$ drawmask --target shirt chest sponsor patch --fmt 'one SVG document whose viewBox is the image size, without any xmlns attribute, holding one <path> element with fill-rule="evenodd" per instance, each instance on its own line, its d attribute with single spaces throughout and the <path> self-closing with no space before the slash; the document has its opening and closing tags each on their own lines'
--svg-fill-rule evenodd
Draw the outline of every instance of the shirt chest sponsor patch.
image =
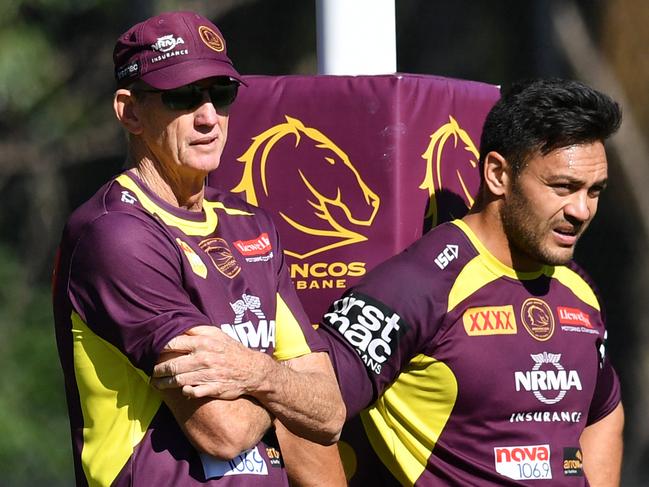
<svg viewBox="0 0 649 487">
<path fill-rule="evenodd" d="M 206 479 L 210 478 L 237 475 L 255 475 L 268 476 L 268 467 L 257 446 L 241 453 L 231 460 L 220 460 L 204 453 L 200 455 Z"/>
<path fill-rule="evenodd" d="M 464 327 L 467 335 L 472 336 L 515 334 L 517 333 L 517 325 L 514 310 L 512 305 L 498 306 L 469 308 L 465 311 L 462 317 Z"/>
<path fill-rule="evenodd" d="M 543 300 L 535 298 L 528 298 L 523 303 L 521 307 L 521 320 L 526 329 L 533 338 L 539 341 L 545 341 L 551 338 L 554 332 L 555 326 L 554 317 L 550 308 Z"/>
<path fill-rule="evenodd" d="M 208 256 L 217 270 L 224 276 L 230 279 L 232 279 L 240 273 L 241 268 L 234 257 L 226 241 L 221 238 L 209 238 L 200 242 L 199 246 Z"/>
<path fill-rule="evenodd" d="M 204 263 L 195 251 L 185 242 L 178 238 L 176 238 L 176 242 L 181 249 L 185 255 L 194 273 L 204 279 L 206 278 L 207 274 L 207 268 Z"/>
<path fill-rule="evenodd" d="M 262 309 L 261 299 L 253 295 L 243 294 L 241 298 L 230 304 L 230 306 L 235 315 L 232 323 L 224 323 L 220 324 L 221 330 L 232 338 L 238 341 L 246 347 L 264 352 L 275 347 L 276 337 L 276 322 L 272 319 L 268 320 Z"/>
<path fill-rule="evenodd" d="M 368 369 L 376 374 L 380 374 L 384 363 L 389 359 L 397 348 L 400 338 L 409 330 L 409 325 L 395 312 L 387 306 L 371 297 L 358 293 L 351 293 L 334 302 L 328 313 L 324 315 L 325 324 L 337 330 L 352 347 L 356 350 Z"/>
<path fill-rule="evenodd" d="M 563 448 L 563 468 L 565 476 L 576 476 L 583 477 L 583 456 L 580 448 L 573 447 L 567 448 Z"/>
<path fill-rule="evenodd" d="M 561 354 L 557 353 L 552 353 L 544 352 L 537 354 L 530 354 L 534 364 L 531 370 L 523 371 L 517 371 L 514 373 L 515 391 L 524 391 L 531 392 L 540 402 L 550 405 L 560 402 L 570 390 L 582 391 L 582 386 L 581 379 L 577 370 L 566 370 L 561 363 Z"/>
<path fill-rule="evenodd" d="M 507 446 L 494 448 L 495 468 L 498 473 L 506 477 L 517 480 L 543 480 L 552 479 L 552 473 L 550 461 L 550 446 L 547 444 L 539 445 Z"/>
<path fill-rule="evenodd" d="M 557 309 L 557 315 L 562 331 L 582 333 L 593 334 L 599 335 L 599 331 L 593 327 L 589 314 L 577 308 L 566 307 L 560 305 Z"/>
<path fill-rule="evenodd" d="M 237 249 L 246 260 L 248 262 L 265 262 L 273 258 L 272 244 L 271 244 L 270 239 L 267 233 L 263 232 L 256 238 L 248 240 L 238 240 L 233 242 L 233 246 Z"/>
</svg>

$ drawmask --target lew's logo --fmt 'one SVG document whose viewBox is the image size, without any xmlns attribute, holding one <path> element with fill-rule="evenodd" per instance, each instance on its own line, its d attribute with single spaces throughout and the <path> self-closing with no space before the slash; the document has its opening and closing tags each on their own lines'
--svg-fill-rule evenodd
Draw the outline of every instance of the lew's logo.
<svg viewBox="0 0 649 487">
<path fill-rule="evenodd" d="M 508 334 L 517 334 L 517 329 L 514 311 L 512 305 L 506 305 L 508 306 L 469 308 L 463 313 L 463 322 L 466 333 L 470 336 L 499 335 Z"/>
<path fill-rule="evenodd" d="M 249 240 L 239 240 L 232 243 L 246 259 L 249 262 L 266 261 L 273 257 L 272 246 L 268 234 L 264 232 L 255 239 Z"/>
<path fill-rule="evenodd" d="M 328 250 L 368 240 L 364 234 L 374 221 L 380 205 L 380 199 L 368 186 L 347 154 L 323 133 L 314 128 L 306 126 L 299 120 L 286 116 L 286 122 L 274 126 L 253 138 L 253 143 L 238 160 L 245 164 L 242 177 L 232 192 L 243 193 L 249 203 L 262 207 L 276 215 L 275 220 L 286 244 L 285 253 L 301 260 Z"/>
<path fill-rule="evenodd" d="M 531 371 L 516 371 L 514 376 L 516 391 L 526 390 L 533 393 L 536 398 L 541 402 L 545 404 L 553 404 L 557 403 L 563 399 L 568 391 L 572 389 L 583 390 L 577 370 L 572 370 L 566 371 L 560 363 L 561 354 L 556 354 L 544 352 L 540 354 L 531 354 L 531 357 L 535 363 Z"/>
<path fill-rule="evenodd" d="M 399 315 L 383 304 L 367 296 L 357 293 L 352 293 L 334 302 L 328 313 L 324 315 L 325 323 L 338 331 L 354 348 L 360 356 L 367 368 L 376 374 L 380 374 L 383 365 L 390 357 L 400 338 L 409 328 Z"/>
<path fill-rule="evenodd" d="M 557 311 L 560 323 L 564 324 L 575 325 L 580 325 L 589 328 L 593 328 L 593 327 L 590 321 L 590 316 L 586 313 L 581 310 L 576 308 L 562 307 L 558 307 Z"/>
<path fill-rule="evenodd" d="M 542 445 L 520 446 L 498 447 L 494 447 L 495 467 L 497 472 L 506 477 L 518 480 L 552 479 L 552 473 L 550 463 L 550 447 L 547 443 Z"/>
</svg>

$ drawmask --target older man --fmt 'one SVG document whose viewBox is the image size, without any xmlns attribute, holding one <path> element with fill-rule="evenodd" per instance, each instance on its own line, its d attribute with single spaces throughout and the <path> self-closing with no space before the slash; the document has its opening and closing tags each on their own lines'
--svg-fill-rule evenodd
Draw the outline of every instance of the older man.
<svg viewBox="0 0 649 487">
<path fill-rule="evenodd" d="M 54 306 L 58 347 L 65 377 L 78 485 L 106 486 L 287 485 L 287 478 L 273 425 L 276 420 L 291 433 L 326 445 L 337 441 L 345 411 L 325 348 L 312 328 L 292 288 L 275 227 L 267 214 L 235 197 L 205 188 L 206 175 L 217 167 L 227 138 L 229 110 L 243 81 L 227 56 L 225 42 L 218 28 L 202 16 L 189 12 L 170 12 L 153 17 L 132 27 L 118 39 L 114 52 L 117 87 L 113 103 L 116 117 L 128 134 L 127 170 L 109 181 L 70 217 L 62 238 L 54 285 Z M 210 376 L 209 398 L 204 387 L 180 386 L 202 376 L 202 371 L 184 373 L 182 360 L 192 356 L 219 373 Z M 157 379 L 150 381 L 157 363 Z"/>
</svg>

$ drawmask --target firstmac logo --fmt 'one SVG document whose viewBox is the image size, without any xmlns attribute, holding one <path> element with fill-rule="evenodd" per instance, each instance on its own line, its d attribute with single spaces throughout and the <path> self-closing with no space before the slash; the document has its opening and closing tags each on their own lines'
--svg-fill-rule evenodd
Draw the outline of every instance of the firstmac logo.
<svg viewBox="0 0 649 487">
<path fill-rule="evenodd" d="M 358 293 L 349 293 L 342 298 L 334 302 L 324 317 L 324 324 L 336 329 L 351 346 L 356 350 L 368 370 L 380 375 L 383 366 L 397 348 L 399 340 L 407 331 L 409 326 L 399 315 L 384 304 L 368 296 Z"/>
</svg>

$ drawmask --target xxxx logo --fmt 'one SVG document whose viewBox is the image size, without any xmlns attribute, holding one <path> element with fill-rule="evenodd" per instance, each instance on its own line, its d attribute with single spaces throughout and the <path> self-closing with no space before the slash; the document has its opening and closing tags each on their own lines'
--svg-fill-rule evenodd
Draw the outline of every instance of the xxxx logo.
<svg viewBox="0 0 649 487">
<path fill-rule="evenodd" d="M 366 232 L 375 220 L 380 204 L 380 198 L 369 188 L 348 155 L 323 133 L 314 128 L 305 126 L 300 120 L 286 116 L 286 122 L 275 125 L 252 139 L 252 143 L 243 155 L 237 159 L 245 165 L 242 177 L 231 192 L 242 193 L 249 203 L 260 206 L 277 215 L 275 219 L 286 246 L 285 251 L 287 255 L 301 259 L 339 247 L 353 244 L 367 240 Z"/>
<path fill-rule="evenodd" d="M 425 217 L 432 227 L 443 221 L 463 216 L 467 209 L 471 208 L 474 202 L 473 194 L 477 191 L 479 180 L 478 162 L 479 158 L 479 151 L 468 133 L 460 127 L 455 118 L 449 115 L 449 122 L 443 125 L 432 134 L 430 142 L 422 157 L 426 162 L 426 174 L 419 188 L 428 191 L 430 199 Z M 452 158 L 450 153 L 455 150 L 459 152 Z M 444 214 L 440 215 L 440 208 L 444 208 Z M 458 196 L 450 197 L 451 193 Z"/>
<path fill-rule="evenodd" d="M 463 315 L 463 322 L 466 333 L 470 336 L 517 334 L 517 327 L 514 310 L 512 305 L 506 305 L 508 306 L 468 308 Z"/>
</svg>

